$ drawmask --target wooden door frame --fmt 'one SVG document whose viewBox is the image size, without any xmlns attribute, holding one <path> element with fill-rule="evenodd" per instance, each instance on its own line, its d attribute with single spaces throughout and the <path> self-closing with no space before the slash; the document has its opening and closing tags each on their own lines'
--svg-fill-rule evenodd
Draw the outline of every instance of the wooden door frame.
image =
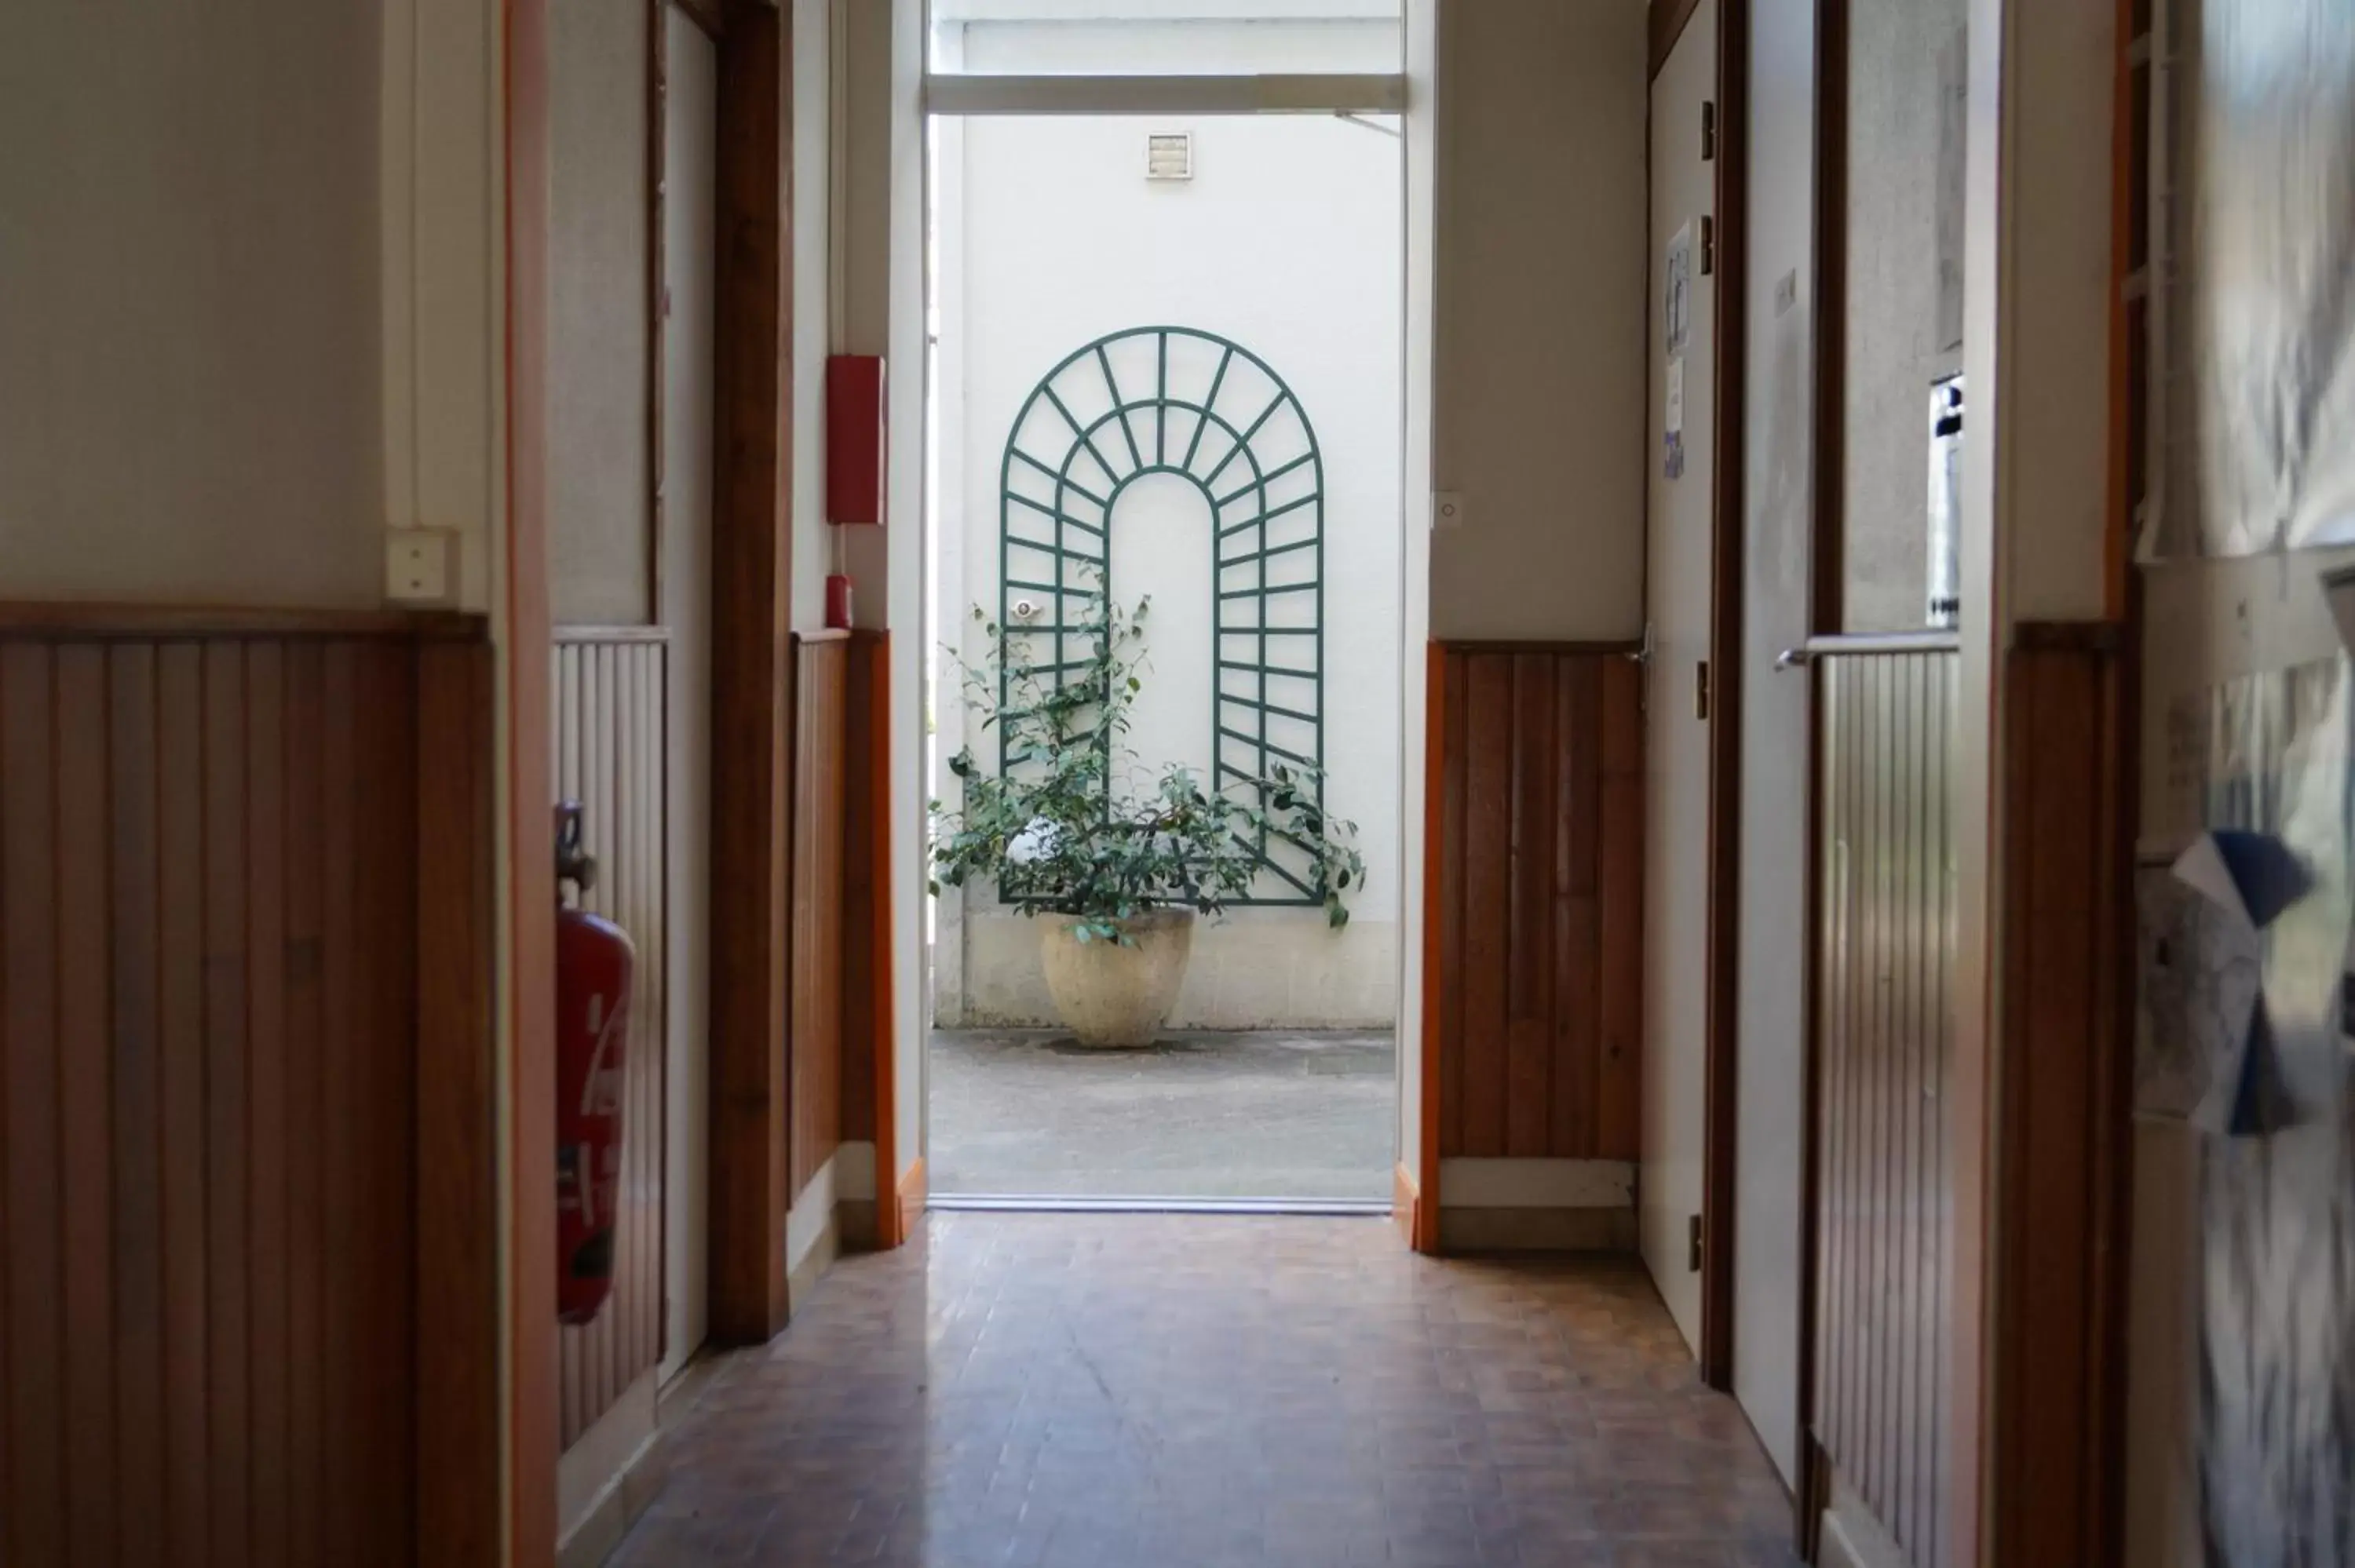
<svg viewBox="0 0 2355 1568">
<path fill-rule="evenodd" d="M 557 1548 L 558 1367 L 555 1073 L 555 889 L 551 795 L 550 649 L 552 619 L 547 551 L 549 281 L 548 243 L 550 195 L 549 0 L 506 0 L 505 247 L 507 521 L 505 560 L 506 821 L 509 944 L 506 1006 L 510 1036 L 506 1415 L 506 1522 L 502 1543 L 492 1511 L 492 1537 L 452 1562 L 495 1563 L 502 1556 L 516 1568 L 553 1568 Z"/>
<path fill-rule="evenodd" d="M 711 777 L 709 1337 L 714 1344 L 760 1344 L 783 1329 L 788 1313 L 785 1238 L 788 1191 L 789 850 L 794 709 L 790 652 L 793 309 L 787 193 L 793 157 L 791 16 L 762 0 L 728 0 L 719 8 L 718 104 L 714 459 L 711 539 Z"/>
<path fill-rule="evenodd" d="M 1746 409 L 1748 246 L 1748 89 L 1751 0 L 1713 0 L 1719 41 L 1714 76 L 1713 272 L 1711 557 L 1710 618 L 1710 725 L 1708 766 L 1707 926 L 1705 937 L 1704 1120 L 1700 1373 L 1707 1385 L 1724 1393 L 1733 1387 L 1739 1107 L 1739 1018 L 1742 683 L 1746 558 Z M 1657 81 L 1700 0 L 1651 0 L 1649 75 Z"/>
<path fill-rule="evenodd" d="M 1836 633 L 1841 626 L 1844 576 L 1845 370 L 1847 323 L 1849 0 L 1816 0 L 1816 79 L 1812 242 L 1815 271 L 1811 454 L 1813 508 L 1809 535 L 1807 634 Z M 1821 1516 L 1830 1501 L 1831 1467 L 1815 1435 L 1821 1162 L 1817 1101 L 1822 1072 L 1818 1041 L 1821 983 L 1815 945 L 1824 912 L 1821 867 L 1825 826 L 1819 789 L 1826 744 L 1820 706 L 1810 691 L 1808 705 L 1804 902 L 1807 959 L 1802 973 L 1802 1118 L 1797 1372 L 1797 1473 L 1793 1492 L 1793 1542 L 1805 1562 L 1817 1561 Z"/>
</svg>

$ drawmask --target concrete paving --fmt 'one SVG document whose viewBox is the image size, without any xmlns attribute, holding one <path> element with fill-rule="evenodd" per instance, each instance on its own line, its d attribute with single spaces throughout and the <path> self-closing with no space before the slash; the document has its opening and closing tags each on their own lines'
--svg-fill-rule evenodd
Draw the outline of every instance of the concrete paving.
<svg viewBox="0 0 2355 1568">
<path fill-rule="evenodd" d="M 1395 1155 L 1395 1044 L 1391 1033 L 1278 1032 L 1172 1033 L 1149 1049 L 1104 1051 L 1082 1047 L 1060 1031 L 960 1029 L 932 1034 L 929 1089 L 928 1177 L 933 1193 L 973 1196 L 1337 1200 L 1390 1200 Z"/>
</svg>

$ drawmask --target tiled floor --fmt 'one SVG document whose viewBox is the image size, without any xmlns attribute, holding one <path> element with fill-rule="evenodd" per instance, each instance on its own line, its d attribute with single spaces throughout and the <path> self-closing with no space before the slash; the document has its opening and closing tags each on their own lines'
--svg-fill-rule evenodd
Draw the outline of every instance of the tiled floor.
<svg viewBox="0 0 2355 1568">
<path fill-rule="evenodd" d="M 676 1435 L 669 1485 L 613 1561 L 619 1564 L 1050 1564 L 1082 1568 L 1319 1568 L 1327 1563 L 1592 1565 L 1595 1568 L 1785 1568 L 1788 1504 L 1737 1410 L 1699 1385 L 1677 1334 L 1639 1268 L 1628 1263 L 1435 1262 L 1411 1257 L 1386 1220 L 933 1213 L 922 1241 L 898 1254 L 845 1259 L 777 1343 L 737 1358 Z"/>
</svg>

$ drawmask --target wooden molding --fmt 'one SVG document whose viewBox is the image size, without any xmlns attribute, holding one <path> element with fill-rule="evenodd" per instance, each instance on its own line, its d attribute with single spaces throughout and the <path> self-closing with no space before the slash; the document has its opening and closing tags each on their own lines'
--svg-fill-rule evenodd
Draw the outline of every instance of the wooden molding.
<svg viewBox="0 0 2355 1568">
<path fill-rule="evenodd" d="M 501 1001 L 507 1011 L 509 1051 L 506 1259 L 506 1442 L 485 1457 L 466 1447 L 422 1454 L 424 1463 L 464 1467 L 452 1485 L 475 1488 L 460 1499 L 462 1539 L 447 1543 L 422 1537 L 419 1558 L 469 1568 L 503 1562 L 510 1568 L 552 1568 L 559 1532 L 556 1258 L 555 885 L 551 816 L 550 594 L 548 566 L 549 233 L 551 150 L 549 0 L 505 0 L 506 478 L 506 491 L 505 675 L 506 799 L 507 971 Z M 483 1387 L 499 1385 L 496 1361 L 471 1370 Z"/>
<path fill-rule="evenodd" d="M 1529 654 L 1556 657 L 1603 656 L 1615 655 L 1635 658 L 1645 652 L 1641 640 L 1508 640 L 1441 639 L 1433 645 L 1452 654 L 1491 653 Z"/>
<path fill-rule="evenodd" d="M 206 606 L 63 601 L 0 601 L 0 638 L 68 636 L 95 641 L 143 641 L 166 636 L 201 641 L 256 637 L 340 639 L 364 637 L 478 641 L 487 635 L 487 618 L 471 613 L 389 609 L 313 609 L 277 607 Z"/>
<path fill-rule="evenodd" d="M 1445 1049 L 1444 992 L 1444 882 L 1449 843 L 1446 827 L 1449 654 L 1445 645 L 1435 641 L 1427 649 L 1423 883 L 1419 1150 L 1417 1202 L 1411 1212 L 1410 1245 L 1427 1255 L 1437 1253 L 1444 1086 L 1443 1054 Z"/>
</svg>

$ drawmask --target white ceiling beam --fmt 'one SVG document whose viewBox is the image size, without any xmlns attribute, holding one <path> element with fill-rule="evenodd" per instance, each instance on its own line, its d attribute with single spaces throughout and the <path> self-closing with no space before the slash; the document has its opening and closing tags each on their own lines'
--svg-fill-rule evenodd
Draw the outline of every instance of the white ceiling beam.
<svg viewBox="0 0 2355 1568">
<path fill-rule="evenodd" d="M 1040 76 L 927 74 L 922 90 L 925 111 L 935 115 L 1127 115 L 1308 113 L 1400 114 L 1407 109 L 1407 88 L 1404 74 L 1322 74 L 1224 76 Z"/>
</svg>

